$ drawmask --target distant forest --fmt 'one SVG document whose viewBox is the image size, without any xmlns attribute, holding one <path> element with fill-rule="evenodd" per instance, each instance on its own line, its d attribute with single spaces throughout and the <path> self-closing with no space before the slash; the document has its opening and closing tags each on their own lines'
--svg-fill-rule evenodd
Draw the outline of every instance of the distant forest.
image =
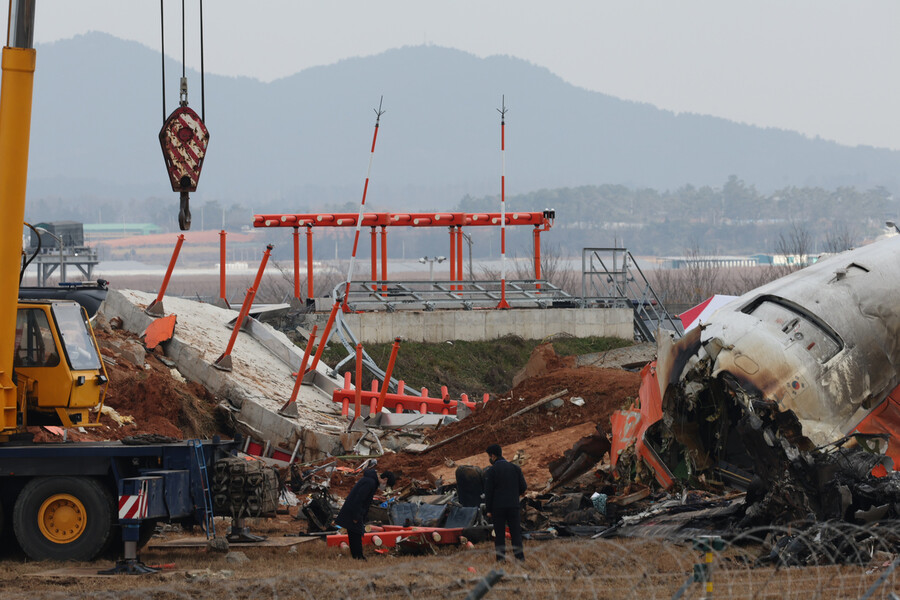
<svg viewBox="0 0 900 600">
<path fill-rule="evenodd" d="M 765 195 L 733 175 L 721 187 L 694 187 L 689 185 L 670 191 L 609 185 L 543 190 L 512 198 L 509 203 L 516 210 L 556 209 L 558 218 L 551 238 L 574 254 L 588 246 L 610 246 L 616 241 L 636 254 L 650 256 L 681 255 L 687 250 L 713 255 L 740 255 L 776 252 L 781 241 L 799 231 L 806 234 L 810 253 L 842 251 L 851 248 L 884 232 L 886 220 L 897 220 L 900 207 L 891 193 L 882 187 L 863 191 L 849 187 L 827 190 L 816 187 L 787 187 Z M 497 198 L 465 198 L 459 203 L 458 211 L 483 211 L 497 206 Z"/>
<path fill-rule="evenodd" d="M 689 250 L 712 255 L 740 255 L 775 252 L 785 237 L 802 231 L 810 253 L 843 250 L 860 244 L 884 232 L 885 220 L 898 220 L 898 201 L 883 187 L 866 190 L 845 187 L 829 190 L 816 187 L 788 187 L 766 195 L 733 175 L 720 187 L 695 187 L 687 185 L 672 191 L 609 185 L 548 189 L 506 197 L 507 211 L 540 211 L 548 207 L 556 210 L 556 221 L 551 231 L 543 234 L 542 243 L 562 255 L 579 256 L 583 247 L 625 246 L 638 256 L 680 256 Z M 88 223 L 144 222 L 157 224 L 165 231 L 176 231 L 177 204 L 175 195 L 118 205 L 107 200 L 46 198 L 29 201 L 26 218 L 31 222 L 73 220 Z M 235 231 L 252 224 L 253 208 L 237 204 L 223 206 L 218 203 L 193 201 L 193 228 L 220 229 Z M 443 242 L 427 230 L 413 229 L 389 237 L 388 255 L 397 259 L 444 253 Z M 499 256 L 499 245 L 488 230 L 473 227 L 473 257 L 480 259 Z M 465 197 L 452 210 L 459 212 L 499 211 L 499 196 Z M 531 252 L 530 228 L 510 228 L 509 253 L 527 257 Z M 358 212 L 358 203 L 317 206 L 316 212 Z M 336 243 L 316 247 L 325 259 L 345 252 Z M 289 244 L 276 242 L 282 252 L 289 252 Z M 369 206 L 372 211 L 391 210 L 377 206 Z"/>
</svg>

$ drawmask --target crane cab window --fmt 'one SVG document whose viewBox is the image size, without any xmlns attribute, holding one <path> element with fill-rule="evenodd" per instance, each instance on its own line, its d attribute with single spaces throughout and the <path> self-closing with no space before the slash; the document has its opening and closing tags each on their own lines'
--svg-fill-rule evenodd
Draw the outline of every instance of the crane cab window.
<svg viewBox="0 0 900 600">
<path fill-rule="evenodd" d="M 58 325 L 61 339 L 70 365 L 73 370 L 96 370 L 101 368 L 100 359 L 95 345 L 89 331 L 89 324 L 80 306 L 76 304 L 53 304 L 53 314 Z"/>
<path fill-rule="evenodd" d="M 19 309 L 17 314 L 14 363 L 14 367 L 48 367 L 57 366 L 60 361 L 60 354 L 54 339 L 46 313 L 38 309 Z"/>
</svg>

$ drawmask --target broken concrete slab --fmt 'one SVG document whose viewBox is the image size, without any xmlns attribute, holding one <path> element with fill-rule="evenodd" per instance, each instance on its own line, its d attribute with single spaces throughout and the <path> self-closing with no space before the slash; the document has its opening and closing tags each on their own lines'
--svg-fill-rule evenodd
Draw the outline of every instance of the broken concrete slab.
<svg viewBox="0 0 900 600">
<path fill-rule="evenodd" d="M 287 314 L 292 305 L 285 303 L 279 304 L 254 304 L 249 311 L 249 316 L 261 322 L 266 322 L 275 320 Z"/>
<path fill-rule="evenodd" d="M 244 333 L 238 334 L 232 354 L 234 370 L 228 373 L 215 369 L 211 364 L 225 349 L 231 334 L 226 324 L 236 316 L 235 311 L 180 298 L 166 298 L 167 309 L 179 316 L 174 336 L 165 345 L 166 354 L 186 379 L 198 382 L 233 407 L 239 430 L 255 439 L 285 449 L 292 449 L 300 442 L 298 460 L 311 460 L 343 452 L 345 446 L 339 433 L 347 425 L 331 403 L 330 391 L 316 385 L 301 385 L 297 400 L 298 417 L 286 418 L 277 412 L 289 398 L 294 384 L 291 369 L 257 341 Z M 142 309 L 154 299 L 151 294 L 130 290 L 112 290 L 101 308 L 108 319 L 120 318 L 124 328 L 138 335 L 146 329 L 151 319 Z M 325 365 L 320 365 L 309 379 L 317 384 L 329 382 L 333 389 L 342 383 L 327 376 Z M 270 340 L 283 338 L 286 345 L 292 345 L 286 336 L 272 334 Z"/>
<path fill-rule="evenodd" d="M 382 412 L 378 417 L 378 426 L 384 429 L 404 429 L 433 427 L 437 425 L 452 422 L 457 420 L 456 418 L 448 415 L 409 413 L 392 413 Z"/>
<path fill-rule="evenodd" d="M 297 352 L 293 343 L 288 340 L 284 334 L 264 324 L 250 315 L 242 323 L 241 330 L 254 338 L 277 358 L 290 367 L 296 373 L 302 365 L 302 353 Z M 233 329 L 237 316 L 228 323 L 228 327 Z"/>
<path fill-rule="evenodd" d="M 656 343 L 642 343 L 601 352 L 575 356 L 575 367 L 590 366 L 609 368 L 639 368 L 653 360 L 656 356 L 657 348 Z"/>
<path fill-rule="evenodd" d="M 146 361 L 146 351 L 143 345 L 133 340 L 124 339 L 111 338 L 105 341 L 105 346 L 115 355 L 115 359 L 123 359 L 139 367 L 143 366 Z"/>
<path fill-rule="evenodd" d="M 428 450 L 430 446 L 428 444 L 416 443 L 412 443 L 407 445 L 403 449 L 404 451 L 415 454 L 419 454 Z"/>
</svg>

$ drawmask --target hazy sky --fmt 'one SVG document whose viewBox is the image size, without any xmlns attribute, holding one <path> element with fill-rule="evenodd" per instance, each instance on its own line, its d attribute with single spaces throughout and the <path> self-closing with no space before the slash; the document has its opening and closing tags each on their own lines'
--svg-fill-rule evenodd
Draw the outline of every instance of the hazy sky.
<svg viewBox="0 0 900 600">
<path fill-rule="evenodd" d="M 350 57 L 372 55 L 391 48 L 424 43 L 455 48 L 480 56 L 507 54 L 543 66 L 574 85 L 679 112 L 709 114 L 751 124 L 789 129 L 851 145 L 863 144 L 900 149 L 900 3 L 896 0 L 578 0 L 367 0 L 304 1 L 296 0 L 205 0 L 204 5 L 205 65 L 209 73 L 249 76 L 267 81 Z M 37 0 L 36 42 L 50 42 L 95 29 L 160 49 L 160 3 L 155 0 Z M 166 0 L 166 54 L 181 59 L 181 2 Z M 188 66 L 199 68 L 197 0 L 187 0 Z"/>
</svg>

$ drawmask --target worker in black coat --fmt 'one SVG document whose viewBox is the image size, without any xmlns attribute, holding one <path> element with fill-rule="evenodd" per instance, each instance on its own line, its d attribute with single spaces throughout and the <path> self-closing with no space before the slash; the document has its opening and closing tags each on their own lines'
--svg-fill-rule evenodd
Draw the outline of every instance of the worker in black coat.
<svg viewBox="0 0 900 600">
<path fill-rule="evenodd" d="M 485 472 L 484 481 L 486 513 L 493 523 L 495 538 L 495 548 L 497 561 L 505 561 L 506 528 L 509 528 L 512 546 L 515 558 L 523 562 L 524 556 L 522 540 L 520 506 L 520 498 L 526 491 L 527 485 L 520 467 L 505 460 L 500 445 L 492 444 L 486 449 L 491 465 Z"/>
<path fill-rule="evenodd" d="M 351 555 L 354 559 L 365 560 L 362 547 L 362 538 L 365 531 L 365 523 L 373 498 L 379 487 L 379 477 L 374 469 L 366 469 L 360 479 L 351 490 L 334 522 L 347 530 Z M 384 485 L 392 486 L 395 482 L 395 477 L 389 470 L 380 475 Z"/>
</svg>

